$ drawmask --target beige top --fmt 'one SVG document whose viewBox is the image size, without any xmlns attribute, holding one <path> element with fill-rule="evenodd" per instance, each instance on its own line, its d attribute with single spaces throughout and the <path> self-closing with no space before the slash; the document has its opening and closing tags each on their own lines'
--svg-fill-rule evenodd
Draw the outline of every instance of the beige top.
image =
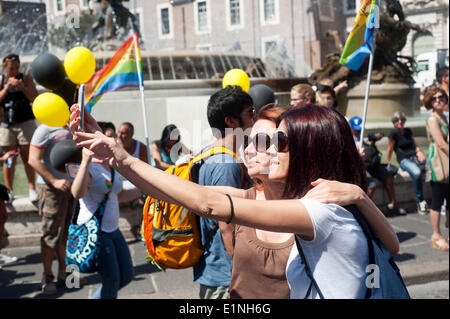
<svg viewBox="0 0 450 319">
<path fill-rule="evenodd" d="M 271 243 L 262 241 L 257 237 L 255 229 L 239 225 L 235 225 L 235 243 L 231 279 L 229 287 L 229 299 L 290 299 L 290 292 L 286 277 L 286 267 L 287 261 L 294 243 L 294 236 L 282 243 Z"/>
</svg>

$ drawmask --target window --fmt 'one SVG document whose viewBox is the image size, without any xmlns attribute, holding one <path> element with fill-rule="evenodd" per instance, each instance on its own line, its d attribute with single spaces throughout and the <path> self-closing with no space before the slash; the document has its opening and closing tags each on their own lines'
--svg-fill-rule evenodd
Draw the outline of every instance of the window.
<svg viewBox="0 0 450 319">
<path fill-rule="evenodd" d="M 230 30 L 243 29 L 244 25 L 244 19 L 245 17 L 243 11 L 244 4 L 242 0 L 225 0 L 226 13 L 227 29 L 228 30 Z"/>
<path fill-rule="evenodd" d="M 200 31 L 204 31 L 208 29 L 207 12 L 207 3 L 204 1 L 200 1 L 199 0 L 197 9 L 198 19 L 198 30 Z"/>
<path fill-rule="evenodd" d="M 274 0 L 264 0 L 264 20 L 266 21 L 270 21 L 274 19 L 275 15 L 275 5 Z"/>
<path fill-rule="evenodd" d="M 279 22 L 279 0 L 260 0 L 260 9 L 261 23 L 262 25 L 273 24 L 278 24 Z"/>
<path fill-rule="evenodd" d="M 194 8 L 194 12 L 196 31 L 197 34 L 204 34 L 210 32 L 211 28 L 210 17 L 210 5 L 209 7 L 210 1 L 208 0 L 204 0 L 200 1 L 200 0 L 195 2 Z"/>
<path fill-rule="evenodd" d="M 64 10 L 64 5 L 63 1 L 65 0 L 56 0 L 56 12 L 60 12 Z"/>
<path fill-rule="evenodd" d="M 356 0 L 345 0 L 344 3 L 344 12 L 347 13 L 355 13 L 356 9 Z"/>
<path fill-rule="evenodd" d="M 319 16 L 320 21 L 329 22 L 334 22 L 335 18 L 335 14 L 334 13 L 335 11 L 332 0 L 318 0 Z"/>
<path fill-rule="evenodd" d="M 80 3 L 80 8 L 84 9 L 88 9 L 89 7 L 89 0 L 80 0 L 81 4 Z"/>
<path fill-rule="evenodd" d="M 163 3 L 165 4 L 160 4 L 157 6 L 158 18 L 158 30 L 159 38 L 162 39 L 166 39 L 173 38 L 173 28 L 172 9 L 170 5 L 171 4 Z"/>
<path fill-rule="evenodd" d="M 233 25 L 239 25 L 240 23 L 240 4 L 239 0 L 229 0 L 230 10 L 230 24 Z"/>
<path fill-rule="evenodd" d="M 433 35 L 430 33 L 417 33 L 413 38 L 413 55 L 415 59 L 419 54 L 431 52 L 435 51 L 435 41 Z"/>
<path fill-rule="evenodd" d="M 164 8 L 160 10 L 161 14 L 161 33 L 164 35 L 170 34 L 170 29 L 169 12 L 169 8 Z"/>
<path fill-rule="evenodd" d="M 278 49 L 280 39 L 279 36 L 270 36 L 268 37 L 263 37 L 261 40 L 261 45 L 262 53 L 261 55 L 264 60 L 268 55 L 274 54 L 272 53 Z"/>
</svg>

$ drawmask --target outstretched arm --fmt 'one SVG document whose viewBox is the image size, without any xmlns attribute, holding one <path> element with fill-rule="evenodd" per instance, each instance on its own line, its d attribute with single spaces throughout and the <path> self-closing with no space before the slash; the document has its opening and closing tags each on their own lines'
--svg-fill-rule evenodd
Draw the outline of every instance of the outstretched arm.
<svg viewBox="0 0 450 319">
<path fill-rule="evenodd" d="M 77 132 L 79 107 L 73 106 L 71 117 L 70 127 L 79 146 L 83 146 L 90 149 L 96 154 L 96 162 L 108 162 L 139 189 L 156 198 L 179 204 L 195 212 L 201 216 L 221 221 L 229 221 L 231 210 L 231 205 L 227 196 L 218 192 L 164 172 L 132 156 L 119 146 L 113 138 L 109 138 L 102 134 L 95 121 L 89 113 L 85 112 L 85 132 Z M 306 209 L 299 200 L 281 200 L 263 201 L 251 200 L 233 197 L 234 214 L 232 219 L 235 223 L 270 231 L 300 234 L 305 239 L 313 239 L 314 233 L 312 222 Z M 280 212 L 278 218 L 273 218 L 273 211 Z M 282 206 L 283 210 L 278 209 Z"/>
<path fill-rule="evenodd" d="M 311 184 L 315 187 L 306 194 L 305 198 L 312 199 L 326 204 L 331 203 L 337 204 L 341 206 L 355 204 L 363 215 L 371 228 L 374 232 L 383 242 L 393 255 L 398 253 L 399 249 L 399 244 L 398 237 L 387 219 L 374 203 L 362 189 L 356 185 L 334 181 L 330 181 L 322 179 L 319 179 Z"/>
</svg>

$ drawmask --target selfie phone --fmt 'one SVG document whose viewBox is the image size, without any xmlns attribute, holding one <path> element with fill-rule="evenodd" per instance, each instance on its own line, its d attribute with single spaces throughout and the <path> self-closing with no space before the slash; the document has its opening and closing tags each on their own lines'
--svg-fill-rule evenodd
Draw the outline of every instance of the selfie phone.
<svg viewBox="0 0 450 319">
<path fill-rule="evenodd" d="M 80 121 L 78 126 L 78 130 L 81 131 L 84 129 L 84 118 L 85 100 L 85 84 L 81 84 L 78 93 L 78 103 L 80 107 L 80 115 L 79 113 Z"/>
</svg>

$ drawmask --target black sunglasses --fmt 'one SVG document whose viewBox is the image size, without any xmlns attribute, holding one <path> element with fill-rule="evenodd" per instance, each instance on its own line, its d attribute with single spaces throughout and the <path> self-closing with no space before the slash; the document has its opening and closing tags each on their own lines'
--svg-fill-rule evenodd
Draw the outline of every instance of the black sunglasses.
<svg viewBox="0 0 450 319">
<path fill-rule="evenodd" d="M 431 101 L 434 103 L 435 102 L 438 100 L 443 101 L 441 102 L 445 102 L 447 101 L 447 97 L 444 95 L 439 95 L 441 96 L 436 96 L 432 97 Z"/>
<path fill-rule="evenodd" d="M 244 148 L 247 148 L 251 144 L 253 144 L 255 148 L 258 152 L 265 152 L 269 149 L 271 145 L 274 145 L 277 152 L 288 152 L 288 146 L 289 142 L 288 138 L 284 132 L 278 131 L 273 134 L 272 138 L 267 133 L 259 133 L 252 137 L 245 135 L 244 138 Z"/>
<path fill-rule="evenodd" d="M 11 54 L 7 55 L 4 59 L 4 61 L 12 61 L 19 60 L 19 56 L 15 54 Z"/>
</svg>

